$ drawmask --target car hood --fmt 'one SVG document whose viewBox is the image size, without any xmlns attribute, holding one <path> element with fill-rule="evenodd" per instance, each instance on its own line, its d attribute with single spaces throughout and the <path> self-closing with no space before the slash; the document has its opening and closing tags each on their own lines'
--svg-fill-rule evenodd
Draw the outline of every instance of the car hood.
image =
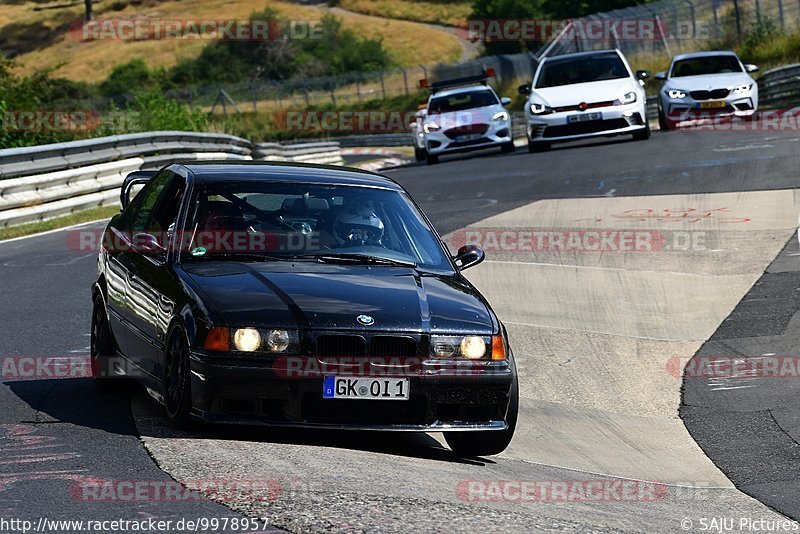
<svg viewBox="0 0 800 534">
<path fill-rule="evenodd" d="M 589 103 L 611 101 L 620 97 L 627 92 L 642 90 L 637 82 L 629 78 L 616 79 L 561 86 L 534 89 L 529 99 L 530 103 L 543 103 L 551 107 L 557 107 L 574 105 L 584 102 Z"/>
<path fill-rule="evenodd" d="M 732 88 L 735 86 L 750 83 L 754 83 L 751 77 L 745 73 L 727 73 L 723 74 L 692 76 L 670 78 L 665 85 L 665 88 L 678 89 L 687 91 L 700 90 L 708 90 L 718 88 Z"/>
<path fill-rule="evenodd" d="M 345 266 L 321 264 L 291 263 L 248 264 L 228 262 L 214 262 L 187 266 L 183 269 L 212 302 L 229 326 L 304 328 L 326 330 L 365 330 L 355 319 L 364 313 L 375 318 L 370 331 L 441 332 L 464 332 L 489 335 L 497 331 L 496 319 L 478 292 L 461 277 L 420 273 L 411 268 L 380 266 Z"/>
</svg>

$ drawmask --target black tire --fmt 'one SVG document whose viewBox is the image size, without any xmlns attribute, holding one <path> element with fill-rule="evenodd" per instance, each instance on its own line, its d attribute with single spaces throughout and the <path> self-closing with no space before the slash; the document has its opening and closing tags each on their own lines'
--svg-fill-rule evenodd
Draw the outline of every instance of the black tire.
<svg viewBox="0 0 800 534">
<path fill-rule="evenodd" d="M 649 123 L 646 123 L 644 130 L 633 133 L 633 141 L 639 141 L 647 140 L 651 137 L 651 133 Z"/>
<path fill-rule="evenodd" d="M 503 153 L 513 153 L 515 150 L 515 146 L 513 142 L 514 141 L 508 143 L 504 143 L 502 146 L 501 144 L 501 149 Z"/>
<path fill-rule="evenodd" d="M 551 144 L 547 142 L 534 141 L 528 140 L 528 153 L 537 153 L 549 151 L 551 148 Z"/>
<path fill-rule="evenodd" d="M 444 438 L 451 450 L 461 457 L 475 457 L 499 454 L 506 449 L 512 440 L 518 418 L 519 400 L 518 382 L 515 364 L 512 357 L 510 361 L 513 372 L 513 379 L 511 387 L 509 407 L 506 416 L 507 429 L 502 431 L 480 431 L 444 432 Z"/>
<path fill-rule="evenodd" d="M 177 324 L 171 331 L 165 349 L 165 357 L 163 391 L 163 398 L 166 415 L 174 427 L 181 429 L 190 429 L 194 424 L 190 416 L 192 402 L 189 363 L 189 344 L 183 328 Z"/>
<path fill-rule="evenodd" d="M 661 109 L 659 109 L 658 114 L 658 119 L 659 129 L 662 131 L 667 131 L 669 130 L 666 119 Z"/>
<path fill-rule="evenodd" d="M 427 154 L 426 157 L 426 161 L 427 165 L 434 165 L 439 163 L 439 156 L 437 155 Z"/>
<path fill-rule="evenodd" d="M 92 376 L 97 389 L 104 392 L 111 390 L 115 380 L 111 368 L 111 360 L 116 354 L 117 346 L 110 328 L 102 295 L 98 294 L 94 297 L 91 330 L 90 353 L 90 360 Z"/>
<path fill-rule="evenodd" d="M 421 149 L 417 147 L 414 148 L 415 160 L 419 162 L 425 160 L 427 157 L 427 152 L 425 149 Z"/>
</svg>

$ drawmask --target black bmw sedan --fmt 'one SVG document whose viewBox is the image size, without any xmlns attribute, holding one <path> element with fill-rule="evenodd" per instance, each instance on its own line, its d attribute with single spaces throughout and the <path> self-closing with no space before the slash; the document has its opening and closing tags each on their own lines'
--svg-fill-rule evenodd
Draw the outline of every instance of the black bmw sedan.
<svg viewBox="0 0 800 534">
<path fill-rule="evenodd" d="M 112 219 L 104 232 L 93 296 L 91 358 L 94 377 L 100 387 L 119 377 L 134 377 L 164 406 L 167 417 L 178 427 L 195 421 L 385 431 L 442 432 L 455 453 L 466 456 L 497 454 L 507 448 L 515 428 L 519 404 L 515 363 L 504 328 L 483 296 L 460 273 L 483 260 L 483 252 L 475 246 L 463 246 L 454 257 L 405 190 L 387 177 L 354 169 L 300 164 L 205 162 L 170 165 L 156 172 L 135 172 L 126 179 L 121 192 L 123 211 Z"/>
</svg>

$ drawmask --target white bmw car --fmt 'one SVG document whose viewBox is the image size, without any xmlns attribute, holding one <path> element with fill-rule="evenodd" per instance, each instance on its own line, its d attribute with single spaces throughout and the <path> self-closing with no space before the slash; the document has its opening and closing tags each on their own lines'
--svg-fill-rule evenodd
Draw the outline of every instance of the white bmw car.
<svg viewBox="0 0 800 534">
<path fill-rule="evenodd" d="M 718 51 L 686 54 L 676 56 L 672 61 L 668 71 L 656 73 L 654 79 L 665 81 L 659 93 L 659 124 L 661 129 L 673 129 L 686 121 L 723 116 L 730 117 L 741 117 L 748 121 L 757 118 L 758 102 L 758 86 L 749 73 L 758 71 L 758 67 L 750 64 L 743 64 L 735 53 Z"/>
<path fill-rule="evenodd" d="M 527 123 L 528 148 L 531 153 L 550 149 L 551 143 L 604 136 L 632 134 L 635 140 L 647 140 L 650 135 L 646 114 L 644 79 L 649 76 L 645 70 L 634 74 L 623 54 L 617 49 L 569 54 L 544 58 L 538 67 L 531 85 L 520 86 L 519 93 L 528 95 L 525 112 Z"/>
</svg>

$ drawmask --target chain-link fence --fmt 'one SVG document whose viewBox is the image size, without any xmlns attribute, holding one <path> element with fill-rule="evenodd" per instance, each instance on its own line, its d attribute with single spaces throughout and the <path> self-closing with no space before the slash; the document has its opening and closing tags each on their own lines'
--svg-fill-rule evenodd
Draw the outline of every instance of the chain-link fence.
<svg viewBox="0 0 800 534">
<path fill-rule="evenodd" d="M 271 82 L 255 82 L 182 89 L 168 92 L 168 96 L 188 104 L 216 113 L 256 112 L 326 106 L 355 106 L 366 102 L 420 94 L 419 82 L 423 79 L 439 80 L 480 74 L 487 67 L 495 70 L 494 85 L 507 86 L 520 79 L 531 79 L 537 62 L 529 53 L 511 55 L 489 56 L 462 63 L 398 68 L 384 71 L 352 73 L 336 76 L 305 78 Z"/>
<path fill-rule="evenodd" d="M 711 43 L 732 47 L 749 34 L 774 30 L 790 32 L 800 30 L 800 0 L 663 0 L 632 7 L 596 14 L 568 22 L 554 37 L 537 52 L 537 58 L 574 52 L 612 48 L 618 48 L 628 55 L 647 53 L 663 54 L 668 57 L 685 52 L 707 49 Z"/>
</svg>

